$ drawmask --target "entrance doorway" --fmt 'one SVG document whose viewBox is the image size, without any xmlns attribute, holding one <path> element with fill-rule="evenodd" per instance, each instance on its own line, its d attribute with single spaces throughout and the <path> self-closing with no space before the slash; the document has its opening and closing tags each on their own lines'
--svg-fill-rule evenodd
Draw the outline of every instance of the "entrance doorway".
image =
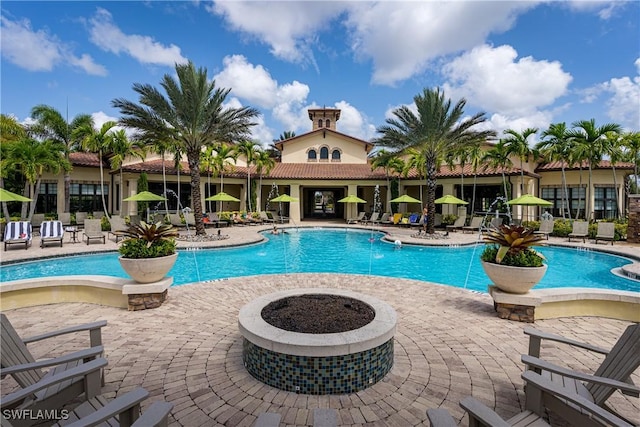
<svg viewBox="0 0 640 427">
<path fill-rule="evenodd" d="M 344 207 L 342 203 L 337 203 L 338 200 L 344 197 L 344 189 L 340 188 L 305 188 L 303 191 L 304 209 L 303 218 L 308 219 L 314 218 L 319 219 L 331 219 L 344 217 Z"/>
</svg>

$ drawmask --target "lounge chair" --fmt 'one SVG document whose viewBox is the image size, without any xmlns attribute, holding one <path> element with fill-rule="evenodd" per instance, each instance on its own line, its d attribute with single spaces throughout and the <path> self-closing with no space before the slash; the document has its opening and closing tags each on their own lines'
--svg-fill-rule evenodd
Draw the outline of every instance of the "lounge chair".
<svg viewBox="0 0 640 427">
<path fill-rule="evenodd" d="M 479 216 L 474 216 L 471 220 L 470 225 L 461 227 L 462 232 L 465 233 L 469 231 L 472 233 L 479 232 L 483 222 L 484 218 Z"/>
<path fill-rule="evenodd" d="M 213 212 L 212 212 L 208 214 L 210 224 L 212 224 L 217 228 L 230 225 L 229 224 L 229 222 L 220 219 L 217 213 Z M 275 220 L 271 219 L 268 221 L 275 222 Z M 266 213 L 263 212 L 265 215 L 266 217 Z"/>
<path fill-rule="evenodd" d="M 526 371 L 521 376 L 525 382 L 526 394 L 525 411 L 517 414 L 506 421 L 491 409 L 473 397 L 467 397 L 461 400 L 459 404 L 469 416 L 469 421 L 468 425 L 473 427 L 480 426 L 502 427 L 519 426 L 539 427 L 550 426 L 546 419 L 548 409 L 555 415 L 562 417 L 572 425 L 577 425 L 588 427 L 597 427 L 605 425 L 631 427 L 628 423 L 580 396 L 545 378 L 530 371 Z M 451 416 L 446 409 L 427 409 L 427 415 L 432 427 L 454 427 L 458 424 Z M 584 413 L 590 415 L 583 423 L 577 424 L 568 414 L 573 408 L 580 408 Z"/>
<path fill-rule="evenodd" d="M 570 242 L 572 238 L 582 238 L 584 244 L 588 235 L 588 223 L 585 221 L 576 221 L 573 223 L 572 232 L 568 236 L 568 241 Z"/>
<path fill-rule="evenodd" d="M 268 223 L 274 223 L 276 222 L 275 219 L 271 218 L 269 218 L 266 212 L 262 211 L 260 211 L 259 214 L 260 217 L 263 222 Z"/>
<path fill-rule="evenodd" d="M 0 376 L 11 375 L 22 389 L 28 389 L 40 381 L 77 367 L 88 361 L 99 357 L 103 352 L 101 330 L 108 322 L 101 321 L 75 326 L 28 338 L 21 338 L 15 330 L 5 314 L 0 314 L 1 339 L 0 356 Z M 28 349 L 27 344 L 54 337 L 85 331 L 89 332 L 89 348 L 71 353 L 58 357 L 37 361 Z M 72 380 L 64 383 L 49 387 L 39 388 L 37 392 L 30 392 L 34 399 L 35 408 L 45 408 L 58 407 L 84 393 L 87 385 L 82 376 L 74 376 Z M 41 368 L 52 367 L 45 373 Z M 98 388 L 100 384 L 100 375 L 98 375 Z M 4 397 L 1 403 L 5 404 Z"/>
<path fill-rule="evenodd" d="M 110 225 L 110 231 L 106 234 L 113 235 L 116 243 L 124 237 L 114 233 L 117 231 L 127 230 L 128 228 L 125 219 L 119 216 L 113 216 L 109 219 Z"/>
<path fill-rule="evenodd" d="M 549 235 L 553 232 L 554 224 L 554 220 L 552 219 L 543 219 L 540 224 L 539 230 L 535 231 L 534 230 L 534 234 L 541 234 L 545 236 L 548 241 Z"/>
<path fill-rule="evenodd" d="M 193 213 L 185 213 L 184 216 L 185 221 L 185 225 L 188 227 L 195 227 L 196 225 L 195 218 L 195 214 Z"/>
<path fill-rule="evenodd" d="M 102 219 L 105 215 L 104 211 L 93 211 L 92 214 L 93 218 L 96 219 Z"/>
<path fill-rule="evenodd" d="M 41 238 L 40 247 L 43 248 L 50 243 L 59 243 L 60 247 L 63 247 L 64 228 L 61 221 L 56 220 L 54 221 L 46 221 L 42 222 L 40 230 Z"/>
<path fill-rule="evenodd" d="M 403 217 L 402 213 L 395 213 L 392 219 L 393 225 L 398 225 L 401 221 Z"/>
<path fill-rule="evenodd" d="M 529 335 L 529 355 L 522 355 L 522 360 L 529 369 L 539 373 L 543 376 L 558 384 L 562 384 L 570 391 L 579 395 L 598 406 L 603 408 L 619 417 L 606 403 L 607 399 L 618 389 L 624 394 L 636 397 L 640 397 L 640 387 L 634 386 L 629 377 L 640 365 L 640 323 L 628 326 L 611 350 L 602 349 L 593 345 L 568 339 L 558 335 L 546 333 L 529 327 L 524 329 L 524 333 Z M 540 359 L 541 344 L 543 340 L 552 341 L 569 345 L 606 355 L 603 361 L 593 375 L 587 374 L 558 366 Z M 570 415 L 576 421 L 574 425 L 581 425 L 587 417 L 575 408 Z"/>
<path fill-rule="evenodd" d="M 410 219 L 409 223 L 410 228 L 413 227 L 423 227 L 425 219 L 425 215 L 420 215 L 417 221 L 413 222 L 411 216 Z"/>
<path fill-rule="evenodd" d="M 182 219 L 180 215 L 175 213 L 173 214 L 169 214 L 169 217 L 171 225 L 175 227 L 185 227 L 185 223 L 182 222 Z"/>
<path fill-rule="evenodd" d="M 59 213 L 58 216 L 58 220 L 60 220 L 62 222 L 63 226 L 68 227 L 72 225 L 71 222 L 71 215 L 69 212 L 65 212 L 63 213 Z"/>
<path fill-rule="evenodd" d="M 488 224 L 486 224 L 482 225 L 481 229 L 484 233 L 492 229 L 496 229 L 500 227 L 500 225 L 502 225 L 504 221 L 502 217 L 495 217 L 490 220 Z"/>
<path fill-rule="evenodd" d="M 87 218 L 88 217 L 88 213 L 86 212 L 76 212 L 75 217 L 75 221 L 77 226 L 80 227 L 84 227 L 84 222 Z"/>
<path fill-rule="evenodd" d="M 459 216 L 454 222 L 454 224 L 446 226 L 446 230 L 449 231 L 455 231 L 462 228 L 465 224 L 466 218 L 465 216 Z"/>
<path fill-rule="evenodd" d="M 7 250 L 8 245 L 24 245 L 25 251 L 32 244 L 32 228 L 29 221 L 12 221 L 6 224 L 4 239 L 4 250 Z"/>
<path fill-rule="evenodd" d="M 347 224 L 356 224 L 364 220 L 365 214 L 364 210 L 363 212 L 359 212 L 358 216 L 354 218 L 348 218 L 347 220 Z"/>
<path fill-rule="evenodd" d="M 40 228 L 41 224 L 45 221 L 45 216 L 46 215 L 37 213 L 32 215 L 30 222 L 32 227 L 32 232 L 33 234 L 38 233 L 40 233 Z"/>
<path fill-rule="evenodd" d="M 377 222 L 380 224 L 384 224 L 386 225 L 391 224 L 390 218 L 390 214 L 386 212 L 382 214 L 382 215 L 378 220 Z"/>
<path fill-rule="evenodd" d="M 597 232 L 595 238 L 595 244 L 597 244 L 599 240 L 605 241 L 610 241 L 612 246 L 615 238 L 615 224 L 611 222 L 599 222 L 597 226 Z"/>
<path fill-rule="evenodd" d="M 438 213 L 437 212 L 434 216 L 434 227 L 441 227 L 442 225 L 442 214 Z"/>
<path fill-rule="evenodd" d="M 378 222 L 379 213 L 377 212 L 373 212 L 369 218 L 365 220 L 362 221 L 363 226 L 364 225 L 371 224 L 373 225 Z"/>
<path fill-rule="evenodd" d="M 83 240 L 86 240 L 88 246 L 92 240 L 102 240 L 103 244 L 107 243 L 106 242 L 106 236 L 101 227 L 101 220 L 95 219 L 86 219 L 84 223 Z"/>
<path fill-rule="evenodd" d="M 64 425 L 76 427 L 101 425 L 133 427 L 159 427 L 168 425 L 168 416 L 174 405 L 166 402 L 155 402 L 140 415 L 140 404 L 149 396 L 149 392 L 140 387 L 121 395 L 110 401 L 100 395 L 100 384 L 96 385 L 95 376 L 99 377 L 100 370 L 108 363 L 105 359 L 101 358 L 87 363 L 39 382 L 27 389 L 20 390 L 3 397 L 1 405 L 3 414 L 2 425 L 21 426 L 40 422 L 37 420 L 7 419 L 6 416 L 11 414 L 11 409 L 17 407 L 28 410 L 34 410 L 28 403 L 29 397 L 45 388 L 51 388 L 74 379 L 74 375 L 81 375 L 91 380 L 92 388 L 87 390 L 85 396 L 87 400 L 70 410 L 66 410 L 67 417 L 53 427 Z M 62 413 L 62 411 L 53 412 L 56 408 L 47 408 L 50 414 Z"/>
</svg>

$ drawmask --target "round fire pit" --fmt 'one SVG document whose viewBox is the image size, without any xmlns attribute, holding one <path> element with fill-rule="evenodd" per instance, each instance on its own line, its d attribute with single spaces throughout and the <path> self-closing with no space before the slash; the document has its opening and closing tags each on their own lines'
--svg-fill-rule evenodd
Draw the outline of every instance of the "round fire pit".
<svg viewBox="0 0 640 427">
<path fill-rule="evenodd" d="M 282 291 L 259 297 L 243 307 L 239 315 L 239 329 L 244 338 L 243 347 L 243 359 L 245 367 L 256 379 L 282 390 L 308 394 L 344 394 L 356 392 L 368 387 L 382 379 L 393 367 L 393 339 L 397 320 L 395 310 L 384 302 L 372 297 L 346 290 L 313 288 Z M 343 317 L 344 321 L 338 323 L 330 320 Z M 344 330 L 345 326 L 351 325 L 354 329 Z M 309 328 L 310 332 L 296 332 Z M 338 332 L 331 328 L 344 329 Z"/>
</svg>

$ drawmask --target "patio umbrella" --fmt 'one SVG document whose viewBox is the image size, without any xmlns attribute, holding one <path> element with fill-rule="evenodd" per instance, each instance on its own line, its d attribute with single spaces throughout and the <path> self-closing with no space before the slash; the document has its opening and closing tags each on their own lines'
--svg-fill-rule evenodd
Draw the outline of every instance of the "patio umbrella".
<svg viewBox="0 0 640 427">
<path fill-rule="evenodd" d="M 9 191 L 4 189 L 5 188 L 0 188 L 0 202 L 9 202 L 13 201 L 20 202 L 29 202 L 33 200 L 31 199 L 26 197 Z"/>
<path fill-rule="evenodd" d="M 224 192 L 220 192 L 215 195 L 209 197 L 204 200 L 207 201 L 215 201 L 226 202 L 224 201 L 231 202 L 238 202 L 241 200 L 237 198 Z"/>
<path fill-rule="evenodd" d="M 342 199 L 338 200 L 338 202 L 343 203 L 366 203 L 366 200 L 364 200 L 354 195 L 348 195 L 348 196 Z"/>
<path fill-rule="evenodd" d="M 123 199 L 123 201 L 149 202 L 154 201 L 161 201 L 168 200 L 164 197 L 147 191 L 143 191 L 127 198 Z"/>
<path fill-rule="evenodd" d="M 526 194 L 514 199 L 507 202 L 508 205 L 513 205 L 534 206 L 550 206 L 554 204 L 548 201 L 529 194 Z"/>
<path fill-rule="evenodd" d="M 434 201 L 435 204 L 453 204 L 457 205 L 459 204 L 466 205 L 469 203 L 456 197 L 452 195 L 446 195 L 440 198 L 439 198 Z"/>
<path fill-rule="evenodd" d="M 406 195 L 401 196 L 391 200 L 390 202 L 393 203 L 421 203 L 421 201 L 410 196 Z"/>
<path fill-rule="evenodd" d="M 270 202 L 296 202 L 299 200 L 298 199 L 286 194 L 284 194 L 270 200 Z"/>
</svg>

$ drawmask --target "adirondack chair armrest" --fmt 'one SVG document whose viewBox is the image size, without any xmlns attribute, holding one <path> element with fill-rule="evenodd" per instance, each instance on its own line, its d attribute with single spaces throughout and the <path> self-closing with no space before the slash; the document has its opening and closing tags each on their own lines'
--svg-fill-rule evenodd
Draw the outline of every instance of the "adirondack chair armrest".
<svg viewBox="0 0 640 427">
<path fill-rule="evenodd" d="M 584 343 L 566 338 L 562 336 L 545 332 L 529 327 L 525 327 L 524 333 L 530 337 L 529 350 L 529 355 L 536 357 L 539 357 L 539 348 L 541 340 L 547 340 L 562 343 L 581 348 L 598 353 L 607 355 L 610 351 L 587 343 Z"/>
<path fill-rule="evenodd" d="M 457 423 L 447 410 L 443 408 L 432 408 L 427 410 L 427 416 L 432 427 L 457 427 Z"/>
<path fill-rule="evenodd" d="M 162 402 L 155 402 L 148 408 L 147 408 L 131 427 L 164 426 L 168 426 L 168 416 L 173 407 L 173 404 L 166 402 Z"/>
<path fill-rule="evenodd" d="M 633 427 L 633 426 L 617 416 L 592 402 L 586 399 L 582 396 L 567 389 L 531 371 L 525 371 L 521 376 L 527 386 L 532 385 L 543 393 L 554 398 L 564 399 L 584 409 L 589 412 L 591 417 L 604 421 L 603 425 L 610 425 L 620 427 Z"/>
<path fill-rule="evenodd" d="M 104 350 L 103 346 L 97 346 L 64 355 L 59 357 L 47 359 L 25 364 L 15 365 L 4 368 L 0 368 L 0 377 L 4 378 L 7 375 L 11 375 L 17 373 L 40 368 L 59 365 L 77 360 L 88 359 L 94 359 L 102 354 Z"/>
<path fill-rule="evenodd" d="M 99 425 L 107 420 L 116 416 L 124 413 L 131 410 L 136 414 L 131 418 L 137 418 L 140 410 L 140 403 L 149 396 L 149 392 L 143 388 L 139 387 L 131 391 L 112 400 L 104 406 L 74 422 L 66 425 L 66 427 L 87 427 Z M 124 425 L 128 426 L 133 423 L 122 422 L 125 420 L 120 420 L 120 425 Z M 145 424 L 150 427 L 154 424 Z"/>
<path fill-rule="evenodd" d="M 93 322 L 62 329 L 31 337 L 23 338 L 23 342 L 26 344 L 57 336 L 84 331 L 89 331 L 91 340 L 91 346 L 94 347 L 102 344 L 101 339 L 101 329 L 107 325 L 106 319 L 101 321 Z"/>
<path fill-rule="evenodd" d="M 484 425 L 488 425 L 494 427 L 510 427 L 510 425 L 501 417 L 491 409 L 475 398 L 469 396 L 460 401 L 460 406 L 467 412 L 470 419 L 469 424 L 472 425 L 471 419 L 479 421 Z"/>
<path fill-rule="evenodd" d="M 562 375 L 566 377 L 572 378 L 591 383 L 595 383 L 620 390 L 624 394 L 636 397 L 640 397 L 640 388 L 632 384 L 603 377 L 595 376 L 559 366 L 537 358 L 526 355 L 522 355 L 521 360 L 527 366 Z"/>
<path fill-rule="evenodd" d="M 107 360 L 103 358 L 99 358 L 82 364 L 70 369 L 43 379 L 29 386 L 3 397 L 0 403 L 1 407 L 10 407 L 34 395 L 34 393 L 58 383 L 82 376 L 86 377 L 95 372 L 98 372 L 107 365 Z M 96 379 L 99 383 L 101 377 L 98 375 Z"/>
</svg>

